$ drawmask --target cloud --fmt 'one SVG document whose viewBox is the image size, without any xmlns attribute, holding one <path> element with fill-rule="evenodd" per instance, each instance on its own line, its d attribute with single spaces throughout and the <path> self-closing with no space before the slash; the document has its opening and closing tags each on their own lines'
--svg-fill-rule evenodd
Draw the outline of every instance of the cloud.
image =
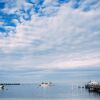
<svg viewBox="0 0 100 100">
<path fill-rule="evenodd" d="M 3 70 L 3 66 L 5 66 L 4 70 L 5 69 L 7 68 L 18 69 L 28 68 L 37 69 L 41 68 L 44 69 L 51 69 L 72 68 L 88 66 L 99 64 L 100 60 L 100 52 L 99 54 L 100 48 L 99 46 L 100 42 L 100 25 L 99 27 L 100 20 L 99 15 L 100 8 L 97 6 L 96 7 L 93 3 L 93 8 L 90 8 L 93 10 L 85 11 L 86 7 L 91 7 L 91 2 L 83 1 L 85 2 L 80 3 L 79 7 L 77 9 L 72 7 L 73 4 L 74 6 L 74 2 L 69 2 L 58 5 L 60 4 L 51 0 L 47 1 L 46 0 L 43 4 L 41 8 L 36 2 L 36 6 L 40 7 L 38 12 L 34 11 L 32 4 L 20 1 L 18 0 L 14 10 L 11 12 L 16 12 L 17 16 L 19 16 L 20 21 L 17 20 L 19 19 L 12 19 L 12 20 L 16 25 L 16 27 L 9 27 L 5 26 L 6 29 L 12 29 L 15 31 L 10 31 L 8 37 L 1 37 L 0 40 L 0 51 L 1 51 L 0 55 L 4 55 L 4 58 L 0 57 L 1 61 L 0 62 L 0 66 Z M 10 11 L 8 6 L 3 10 L 6 11 L 6 10 Z M 29 20 L 26 20 L 27 16 L 31 16 Z M 25 13 L 24 13 L 19 9 L 24 9 Z M 26 11 L 30 9 L 30 13 Z M 17 8 L 17 13 L 16 11 Z"/>
<path fill-rule="evenodd" d="M 95 66 L 100 64 L 100 58 L 88 58 L 90 59 L 83 58 L 85 59 L 78 58 L 74 58 L 76 59 L 70 58 L 72 59 L 66 59 L 64 60 L 60 59 L 53 61 L 52 62 L 45 65 L 43 66 L 46 66 L 47 70 L 48 68 L 55 69 L 67 69 L 80 68 L 85 67 L 85 68 L 90 66 L 92 66 L 90 67 Z"/>
</svg>

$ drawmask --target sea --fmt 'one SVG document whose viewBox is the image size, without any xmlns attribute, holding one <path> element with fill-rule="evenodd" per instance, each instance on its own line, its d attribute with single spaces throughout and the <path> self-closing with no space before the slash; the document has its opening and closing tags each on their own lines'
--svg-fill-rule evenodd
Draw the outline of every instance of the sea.
<svg viewBox="0 0 100 100">
<path fill-rule="evenodd" d="M 96 80 L 94 81 L 100 82 L 100 71 L 98 70 L 81 70 L 76 71 L 72 70 L 73 71 L 54 71 L 46 72 L 36 73 L 40 76 L 42 76 L 43 77 L 38 77 L 38 81 L 35 80 L 36 75 L 32 75 L 34 74 L 32 73 L 27 77 L 25 78 L 30 78 L 31 81 L 33 76 L 33 81 L 25 82 L 24 82 L 19 85 L 6 85 L 4 89 L 2 90 L 0 90 L 0 100 L 100 100 L 100 94 L 95 92 L 90 92 L 86 89 L 84 88 L 85 84 L 91 80 Z M 40 86 L 41 82 L 52 82 L 52 85 L 48 87 L 44 88 Z"/>
</svg>

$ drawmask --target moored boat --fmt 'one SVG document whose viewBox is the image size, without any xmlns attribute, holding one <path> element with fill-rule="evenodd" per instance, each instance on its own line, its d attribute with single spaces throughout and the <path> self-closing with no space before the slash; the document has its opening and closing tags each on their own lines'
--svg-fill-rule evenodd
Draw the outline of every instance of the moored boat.
<svg viewBox="0 0 100 100">
<path fill-rule="evenodd" d="M 44 88 L 48 88 L 46 87 L 52 86 L 52 82 L 43 82 L 38 86 L 40 86 Z"/>
<path fill-rule="evenodd" d="M 95 81 L 90 81 L 84 86 L 87 88 L 89 88 L 93 86 L 99 85 L 99 83 Z"/>
<path fill-rule="evenodd" d="M 96 92 L 100 90 L 100 84 L 98 82 L 94 81 L 92 81 L 88 82 L 85 86 L 85 88 L 89 90 L 90 91 L 96 91 Z"/>
<path fill-rule="evenodd" d="M 0 89 L 4 89 L 4 85 L 0 85 Z"/>
</svg>

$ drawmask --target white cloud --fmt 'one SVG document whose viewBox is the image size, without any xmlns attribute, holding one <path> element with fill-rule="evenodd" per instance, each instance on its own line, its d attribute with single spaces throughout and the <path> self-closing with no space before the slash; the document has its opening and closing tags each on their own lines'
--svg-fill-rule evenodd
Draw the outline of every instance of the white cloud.
<svg viewBox="0 0 100 100">
<path fill-rule="evenodd" d="M 45 65 L 48 70 L 49 68 L 52 69 L 57 69 L 55 68 L 62 69 L 67 69 L 76 68 L 83 67 L 94 66 L 98 64 L 99 66 L 100 62 L 100 59 L 88 59 L 84 60 L 81 59 L 77 60 L 69 60 L 59 61 L 53 62 L 49 64 Z"/>
<path fill-rule="evenodd" d="M 15 59 L 14 63 L 12 63 L 18 67 L 28 67 L 30 64 L 30 67 L 36 66 L 38 68 L 55 68 L 63 68 L 85 66 L 99 64 L 100 60 L 100 57 L 96 58 L 94 58 L 94 53 L 96 57 L 97 56 L 100 55 L 99 50 L 100 50 L 99 45 L 100 41 L 97 39 L 100 34 L 99 25 L 100 21 L 99 18 L 100 14 L 98 13 L 100 9 L 94 10 L 88 12 L 84 12 L 80 9 L 78 9 L 74 10 L 74 9 L 70 7 L 70 2 L 69 4 L 65 4 L 60 7 L 58 12 L 53 16 L 49 16 L 51 17 L 44 16 L 40 17 L 35 14 L 32 15 L 32 19 L 28 21 L 22 20 L 22 23 L 16 23 L 17 25 L 16 30 L 16 34 L 12 36 L 5 38 L 0 39 L 0 49 L 1 47 L 3 53 L 7 53 L 8 54 L 13 52 L 14 53 L 18 52 L 19 54 L 18 50 L 21 51 L 20 53 L 25 52 L 30 53 L 27 57 L 27 54 L 24 59 L 23 57 L 20 61 Z M 39 45 L 34 46 L 34 41 L 37 40 L 41 41 Z M 85 60 L 80 59 L 76 60 L 72 58 L 77 58 L 80 56 L 83 57 Z M 38 57 L 38 61 L 34 56 L 34 52 L 37 52 Z M 72 55 L 73 56 L 69 59 L 66 57 L 58 57 L 62 55 L 63 56 L 68 56 Z M 10 65 L 13 58 L 9 58 L 12 60 L 8 61 L 8 65 Z M 44 52 L 43 55 L 39 53 Z M 51 9 L 47 9 L 48 12 Z M 49 53 L 48 50 L 52 50 Z M 89 56 L 88 60 L 87 56 Z M 79 55 L 79 56 L 76 55 L 80 54 Z"/>
</svg>

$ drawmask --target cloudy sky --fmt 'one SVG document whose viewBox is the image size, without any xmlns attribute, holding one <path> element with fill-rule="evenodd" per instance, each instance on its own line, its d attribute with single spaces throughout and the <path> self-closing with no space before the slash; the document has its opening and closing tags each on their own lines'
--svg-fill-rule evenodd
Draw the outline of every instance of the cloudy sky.
<svg viewBox="0 0 100 100">
<path fill-rule="evenodd" d="M 48 70 L 76 68 L 92 67 L 99 66 L 100 64 L 100 1 L 98 0 L 0 0 L 0 73 L 7 72 L 22 72 L 42 70 Z"/>
</svg>

